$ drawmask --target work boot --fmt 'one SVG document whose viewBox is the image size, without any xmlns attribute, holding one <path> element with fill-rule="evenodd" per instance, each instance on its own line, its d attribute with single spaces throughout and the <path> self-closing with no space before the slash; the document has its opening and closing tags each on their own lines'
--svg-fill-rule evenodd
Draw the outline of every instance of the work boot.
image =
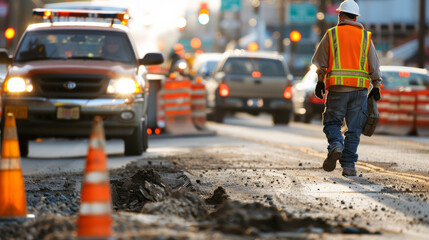
<svg viewBox="0 0 429 240">
<path fill-rule="evenodd" d="M 357 173 L 355 169 L 345 168 L 343 168 L 342 175 L 343 176 L 357 176 Z"/>
<path fill-rule="evenodd" d="M 331 152 L 328 153 L 327 157 L 324 162 L 323 164 L 323 168 L 324 170 L 329 172 L 334 170 L 336 166 L 336 161 L 340 159 L 342 155 L 342 151 L 338 148 L 334 148 Z"/>
</svg>

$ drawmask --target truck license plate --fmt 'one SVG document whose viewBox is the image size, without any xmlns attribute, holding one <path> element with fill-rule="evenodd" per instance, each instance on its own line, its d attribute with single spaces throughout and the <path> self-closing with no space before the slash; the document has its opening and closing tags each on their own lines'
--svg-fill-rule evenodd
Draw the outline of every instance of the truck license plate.
<svg viewBox="0 0 429 240">
<path fill-rule="evenodd" d="M 261 98 L 249 98 L 247 101 L 247 106 L 253 108 L 258 108 L 262 107 L 264 103 L 263 104 L 263 99 Z"/>
<path fill-rule="evenodd" d="M 26 106 L 20 105 L 22 106 L 16 105 L 6 105 L 5 108 L 5 113 L 3 114 L 11 113 L 14 115 L 15 119 L 27 119 L 28 117 L 28 107 Z"/>
<path fill-rule="evenodd" d="M 57 107 L 57 119 L 61 119 L 72 120 L 79 119 L 80 111 L 79 107 L 67 107 L 63 106 L 61 107 Z"/>
</svg>

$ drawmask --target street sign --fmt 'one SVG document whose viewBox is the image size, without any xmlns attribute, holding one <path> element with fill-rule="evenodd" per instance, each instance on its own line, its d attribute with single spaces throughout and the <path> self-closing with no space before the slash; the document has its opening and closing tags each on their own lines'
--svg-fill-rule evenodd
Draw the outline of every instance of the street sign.
<svg viewBox="0 0 429 240">
<path fill-rule="evenodd" d="M 289 15 L 289 21 L 292 23 L 307 23 L 311 24 L 316 22 L 316 18 L 317 8 L 315 4 L 302 2 L 303 3 L 290 3 L 289 8 L 289 12 L 288 17 Z"/>
<path fill-rule="evenodd" d="M 0 17 L 6 17 L 8 13 L 9 6 L 8 3 L 4 2 L 0 2 Z"/>
<path fill-rule="evenodd" d="M 220 10 L 223 11 L 240 11 L 241 7 L 241 0 L 222 0 L 221 2 L 221 6 Z"/>
</svg>

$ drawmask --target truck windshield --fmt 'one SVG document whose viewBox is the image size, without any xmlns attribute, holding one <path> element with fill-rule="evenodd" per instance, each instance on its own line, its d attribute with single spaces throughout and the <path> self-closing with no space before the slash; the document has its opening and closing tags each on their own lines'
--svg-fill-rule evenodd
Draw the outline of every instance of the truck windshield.
<svg viewBox="0 0 429 240">
<path fill-rule="evenodd" d="M 38 31 L 26 33 L 16 53 L 15 61 L 22 62 L 38 60 L 78 59 L 108 61 L 116 61 L 131 64 L 136 64 L 136 57 L 132 48 L 130 41 L 125 33 L 102 31 L 66 30 L 48 30 L 44 31 Z"/>
</svg>

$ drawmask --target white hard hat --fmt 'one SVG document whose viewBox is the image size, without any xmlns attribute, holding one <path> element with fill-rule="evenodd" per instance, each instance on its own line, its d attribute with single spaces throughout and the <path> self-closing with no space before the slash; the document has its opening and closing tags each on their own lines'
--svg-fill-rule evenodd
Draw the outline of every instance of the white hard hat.
<svg viewBox="0 0 429 240">
<path fill-rule="evenodd" d="M 336 9 L 337 12 L 344 12 L 352 14 L 359 16 L 360 16 L 359 11 L 359 7 L 357 3 L 353 0 L 345 0 L 340 4 L 339 8 Z"/>
</svg>

